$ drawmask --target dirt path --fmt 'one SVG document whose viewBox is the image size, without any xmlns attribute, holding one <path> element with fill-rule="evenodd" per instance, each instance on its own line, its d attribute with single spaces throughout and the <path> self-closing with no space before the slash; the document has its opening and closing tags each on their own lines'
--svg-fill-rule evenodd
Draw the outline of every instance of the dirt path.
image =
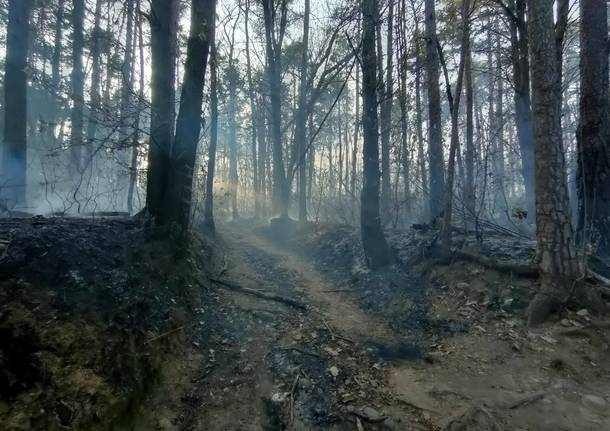
<svg viewBox="0 0 610 431">
<path fill-rule="evenodd" d="M 583 360 L 584 344 L 575 341 L 563 342 L 557 335 L 529 334 L 519 319 L 511 318 L 479 323 L 471 331 L 426 341 L 431 349 L 426 361 L 420 359 L 419 352 L 380 315 L 365 309 L 354 293 L 336 284 L 310 261 L 288 250 L 242 223 L 220 227 L 218 250 L 222 250 L 215 277 L 239 286 L 296 299 L 307 305 L 306 311 L 213 284 L 199 339 L 185 358 L 176 358 L 182 368 L 170 368 L 164 379 L 172 385 L 164 384 L 158 398 L 148 402 L 147 409 L 154 412 L 133 429 L 224 431 L 249 430 L 439 430 L 453 419 L 481 405 L 504 430 L 585 430 L 610 429 L 610 418 L 603 412 L 604 388 L 609 388 L 606 368 L 600 370 L 601 357 Z M 382 354 L 384 350 L 403 353 L 389 359 Z"/>
<path fill-rule="evenodd" d="M 149 401 L 147 411 L 154 411 L 134 429 L 187 430 L 321 430 L 388 429 L 405 429 L 400 422 L 411 423 L 416 416 L 408 406 L 399 407 L 390 418 L 381 414 L 381 407 L 393 404 L 394 395 L 386 389 L 384 368 L 371 350 L 376 346 L 397 344 L 399 340 L 386 323 L 365 311 L 304 259 L 288 253 L 270 241 L 253 233 L 240 224 L 221 227 L 219 248 L 224 251 L 217 277 L 237 285 L 297 299 L 308 305 L 305 312 L 280 302 L 267 300 L 214 285 L 214 303 L 209 306 L 201 344 L 193 347 L 185 363 L 192 364 L 181 371 L 170 370 L 164 380 L 175 382 L 173 394 L 160 394 L 158 399 Z M 422 426 L 415 426 L 408 429 L 429 429 Z"/>
</svg>

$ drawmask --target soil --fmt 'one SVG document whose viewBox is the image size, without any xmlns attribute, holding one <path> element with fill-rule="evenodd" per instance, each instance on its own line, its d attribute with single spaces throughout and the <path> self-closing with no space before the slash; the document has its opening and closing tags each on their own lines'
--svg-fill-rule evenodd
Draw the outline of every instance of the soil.
<svg viewBox="0 0 610 431">
<path fill-rule="evenodd" d="M 143 227 L 134 220 L 106 220 L 91 228 L 97 235 L 86 233 L 81 222 L 63 221 L 57 229 L 57 242 L 76 243 L 83 234 L 95 239 L 63 259 L 68 265 L 54 278 L 47 274 L 26 290 L 46 292 L 50 304 L 25 306 L 30 295 L 21 294 L 0 317 L 0 347 L 8 336 L 15 349 L 1 357 L 17 377 L 1 395 L 0 422 L 27 410 L 28 396 L 36 390 L 55 392 L 55 407 L 65 401 L 81 418 L 94 416 L 87 410 L 74 407 L 88 387 L 103 406 L 112 406 L 111 400 L 131 400 L 120 416 L 107 407 L 94 420 L 70 422 L 71 429 L 91 429 L 94 422 L 102 429 L 129 430 L 515 430 L 610 430 L 610 371 L 608 331 L 610 320 L 589 310 L 566 309 L 556 319 L 533 331 L 526 329 L 523 309 L 536 289 L 535 280 L 500 273 L 466 262 L 438 265 L 431 256 L 435 233 L 427 231 L 395 231 L 388 234 L 397 262 L 378 273 L 366 270 L 356 228 L 334 225 L 264 224 L 247 219 L 220 225 L 215 240 L 202 234 L 185 258 L 162 252 L 168 245 L 149 241 Z M 155 365 L 128 368 L 124 363 L 113 367 L 125 379 L 137 369 L 142 383 L 113 384 L 110 360 L 97 359 L 106 346 L 130 346 L 105 324 L 111 321 L 123 322 L 117 333 L 141 334 L 135 344 Z M 480 249 L 490 258 L 526 261 L 531 257 L 532 242 L 490 235 Z M 54 336 L 37 327 L 51 314 L 43 308 L 60 309 L 63 281 L 77 259 L 81 278 L 96 280 L 86 294 L 70 283 L 64 301 L 74 298 L 51 324 Z M 41 372 L 50 363 L 45 354 L 73 363 L 90 377 L 79 387 L 71 366 L 57 367 L 50 379 Z M 19 283 L 19 274 L 46 268 L 62 256 L 36 263 L 12 258 L 13 283 Z M 143 306 L 138 322 L 118 318 L 123 307 L 159 296 L 154 305 Z M 73 345 L 91 341 L 92 348 L 78 354 L 54 346 L 70 333 Z M 134 258 L 124 258 L 117 272 L 112 255 L 141 254 L 142 247 L 152 253 L 138 270 Z M 19 332 L 16 310 L 26 308 L 28 318 L 39 320 Z M 99 256 L 114 246 L 123 251 L 104 256 L 98 265 L 87 258 L 91 246 Z M 123 285 L 110 275 L 115 272 L 140 282 Z M 275 301 L 250 294 L 246 288 L 277 296 Z M 305 305 L 304 309 L 280 300 L 287 297 Z M 32 429 L 61 429 L 48 427 L 32 422 Z M 60 407 L 52 415 L 40 413 L 41 418 L 60 416 Z M 458 236 L 457 240 L 468 246 L 470 239 Z M 38 400 L 34 408 L 52 405 Z M 141 282 L 147 289 L 130 291 Z M 11 253 L 14 235 L 2 264 Z M 122 386 L 131 397 L 119 393 Z M 165 285 L 169 293 L 161 297 Z"/>
</svg>

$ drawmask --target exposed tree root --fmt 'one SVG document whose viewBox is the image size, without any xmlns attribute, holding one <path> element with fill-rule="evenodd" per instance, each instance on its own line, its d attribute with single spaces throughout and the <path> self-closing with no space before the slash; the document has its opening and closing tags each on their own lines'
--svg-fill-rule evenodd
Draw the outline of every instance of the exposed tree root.
<svg viewBox="0 0 610 431">
<path fill-rule="evenodd" d="M 295 308 L 303 310 L 307 310 L 307 306 L 303 303 L 295 299 L 262 291 L 241 286 L 230 282 L 217 279 L 210 279 L 210 281 L 218 285 L 231 290 L 238 291 L 261 298 L 278 302 L 291 306 Z"/>
</svg>

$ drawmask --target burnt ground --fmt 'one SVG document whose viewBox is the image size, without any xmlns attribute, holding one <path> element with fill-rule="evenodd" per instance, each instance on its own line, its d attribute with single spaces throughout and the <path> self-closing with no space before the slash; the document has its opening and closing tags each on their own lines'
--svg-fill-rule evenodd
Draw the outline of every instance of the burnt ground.
<svg viewBox="0 0 610 431">
<path fill-rule="evenodd" d="M 177 255 L 165 241 L 150 240 L 143 225 L 138 220 L 119 218 L 35 218 L 0 219 L 0 428 L 7 430 L 107 429 L 109 423 L 129 422 L 133 410 L 156 380 L 162 363 L 182 347 L 181 339 L 190 338 L 192 317 L 202 301 L 200 292 L 191 286 L 200 271 L 187 250 Z M 173 337 L 156 337 L 176 328 L 183 328 Z"/>
<path fill-rule="evenodd" d="M 0 261 L 0 269 L 11 275 L 1 289 L 0 337 L 9 337 L 13 350 L 0 343 L 4 365 L 0 410 L 0 423 L 7 429 L 213 430 L 610 430 L 608 410 L 610 381 L 608 319 L 589 310 L 567 309 L 553 321 L 534 331 L 527 330 L 522 311 L 536 288 L 536 281 L 486 269 L 475 263 L 436 264 L 430 253 L 434 231 L 399 231 L 387 233 L 398 261 L 381 272 L 369 272 L 364 265 L 356 229 L 336 225 L 263 226 L 248 219 L 222 225 L 215 240 L 203 236 L 178 256 L 166 242 L 151 240 L 144 227 L 132 219 L 108 220 L 34 219 L 2 222 L 0 238 L 10 241 Z M 531 257 L 532 243 L 503 236 L 485 238 L 482 246 L 458 235 L 458 241 L 496 259 L 528 261 Z"/>
</svg>

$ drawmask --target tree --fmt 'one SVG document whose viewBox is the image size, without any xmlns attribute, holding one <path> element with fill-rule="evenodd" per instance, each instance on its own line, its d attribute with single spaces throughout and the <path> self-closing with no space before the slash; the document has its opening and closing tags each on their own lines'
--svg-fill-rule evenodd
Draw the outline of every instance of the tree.
<svg viewBox="0 0 610 431">
<path fill-rule="evenodd" d="M 277 16 L 274 0 L 262 0 L 264 20 L 267 64 L 267 76 L 269 83 L 269 89 L 271 109 L 270 117 L 271 123 L 272 152 L 273 156 L 273 210 L 279 213 L 281 218 L 288 218 L 289 193 L 284 162 L 282 142 L 281 88 L 281 53 L 287 22 L 287 0 L 280 0 L 279 9 L 280 9 L 279 28 L 276 32 Z"/>
<path fill-rule="evenodd" d="M 609 64 L 607 52 L 608 42 L 608 16 L 607 7 L 594 0 L 580 0 L 580 124 L 577 132 L 578 160 L 577 185 L 579 205 L 578 231 L 581 238 L 592 240 L 599 245 L 600 251 L 604 254 L 610 253 L 610 116 L 608 96 L 609 80 Z"/>
<path fill-rule="evenodd" d="M 210 139 L 208 153 L 208 160 L 206 182 L 206 190 L 204 206 L 204 225 L 213 235 L 215 232 L 215 224 L 213 212 L 213 201 L 214 183 L 216 167 L 216 155 L 218 135 L 218 88 L 217 65 L 216 44 L 213 42 L 210 57 Z"/>
<path fill-rule="evenodd" d="M 441 57 L 446 82 L 448 101 L 450 107 L 451 119 L 451 140 L 446 182 L 446 188 L 444 196 L 443 222 L 442 233 L 442 249 L 444 258 L 449 260 L 451 251 L 452 229 L 453 195 L 453 189 L 455 173 L 455 163 L 456 155 L 459 149 L 459 111 L 462 92 L 465 65 L 470 35 L 470 0 L 463 0 L 461 8 L 461 19 L 462 33 L 461 42 L 462 46 L 460 56 L 458 75 L 454 93 L 452 93 L 447 68 L 444 60 Z"/>
<path fill-rule="evenodd" d="M 309 41 L 309 28 L 310 0 L 305 0 L 304 14 L 303 19 L 303 36 L 302 40 L 299 85 L 298 107 L 295 117 L 295 148 L 299 155 L 305 155 L 307 151 L 306 134 L 307 104 L 308 59 Z M 299 207 L 299 221 L 303 222 L 307 221 L 306 176 L 306 165 L 303 159 L 301 160 L 298 167 L 298 185 Z"/>
<path fill-rule="evenodd" d="M 561 117 L 560 104 L 556 102 L 561 96 L 558 59 L 556 55 L 553 15 L 553 0 L 528 0 L 529 16 L 529 37 L 537 43 L 530 44 L 531 60 L 532 100 L 534 124 L 536 212 L 538 261 L 541 277 L 541 287 L 528 310 L 528 324 L 533 325 L 541 322 L 563 302 L 567 299 L 580 274 L 580 269 L 575 247 L 568 197 L 564 153 L 562 144 Z"/>
<path fill-rule="evenodd" d="M 26 134 L 27 106 L 27 61 L 28 47 L 30 2 L 26 0 L 9 0 L 9 18 L 7 30 L 7 41 L 5 67 L 4 88 L 5 101 L 4 108 L 4 132 L 2 166 L 2 183 L 0 183 L 0 205 L 5 208 L 9 208 L 26 203 L 27 138 Z"/>
<path fill-rule="evenodd" d="M 168 176 L 170 168 L 170 153 L 174 128 L 173 121 L 174 113 L 175 49 L 176 29 L 173 15 L 176 9 L 174 3 L 178 0 L 152 0 L 149 18 L 151 33 L 152 74 L 151 79 L 151 101 L 150 142 L 148 154 L 147 195 L 146 205 L 149 212 L 159 224 L 164 224 L 164 209 L 166 204 L 168 181 Z"/>
<path fill-rule="evenodd" d="M 84 119 L 84 74 L 83 65 L 84 33 L 83 31 L 85 8 L 84 0 L 73 0 L 72 20 L 73 32 L 72 57 L 71 91 L 72 107 L 71 116 L 70 153 L 71 157 L 70 162 L 71 174 L 80 176 L 82 165 L 83 135 Z"/>
<path fill-rule="evenodd" d="M 377 0 L 363 0 L 362 6 L 363 24 L 361 65 L 362 69 L 362 78 L 363 115 L 362 119 L 364 143 L 363 148 L 363 184 L 361 196 L 361 234 L 364 251 L 369 266 L 374 269 L 387 265 L 390 260 L 389 250 L 382 230 L 379 209 L 379 194 L 380 184 L 378 134 L 377 94 L 377 82 L 376 75 L 377 61 L 375 45 L 375 37 L 376 27 L 375 18 L 378 14 L 378 5 Z"/>
<path fill-rule="evenodd" d="M 191 22 L 187 46 L 186 61 L 179 108 L 176 124 L 176 131 L 171 153 L 170 171 L 168 176 L 167 199 L 166 207 L 168 216 L 166 222 L 176 228 L 183 235 L 189 227 L 191 214 L 192 194 L 192 187 L 198 141 L 201 128 L 201 121 L 204 81 L 210 47 L 215 29 L 215 18 L 216 0 L 192 0 L 191 7 Z"/>
<path fill-rule="evenodd" d="M 385 218 L 389 218 L 391 207 L 391 202 L 390 147 L 390 142 L 392 123 L 393 83 L 393 48 L 394 0 L 389 0 L 388 4 L 386 56 L 386 74 L 385 83 L 381 79 L 380 88 L 380 98 L 381 154 L 382 177 L 381 190 L 381 205 L 383 212 Z M 378 63 L 382 65 L 382 50 L 378 51 Z M 380 67 L 379 75 L 383 76 L 383 68 Z M 377 36 L 379 41 L 380 35 L 380 31 Z"/>
<path fill-rule="evenodd" d="M 428 135 L 429 157 L 429 195 L 430 217 L 433 222 L 442 213 L 444 187 L 444 165 L 442 139 L 441 110 L 439 83 L 439 63 L 438 44 L 436 30 L 435 0 L 425 0 L 425 29 L 426 51 L 426 63 L 428 103 Z"/>
</svg>

